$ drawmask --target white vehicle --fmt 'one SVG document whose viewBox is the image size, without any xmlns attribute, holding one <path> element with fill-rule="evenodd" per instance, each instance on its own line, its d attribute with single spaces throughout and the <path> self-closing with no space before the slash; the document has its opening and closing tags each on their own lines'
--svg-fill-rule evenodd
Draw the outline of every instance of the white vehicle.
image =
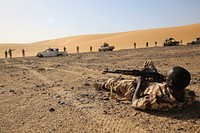
<svg viewBox="0 0 200 133">
<path fill-rule="evenodd" d="M 42 52 L 38 52 L 36 56 L 40 58 L 45 57 L 51 57 L 62 56 L 66 56 L 69 54 L 66 52 L 59 52 L 59 49 L 57 48 L 50 48 L 46 49 L 46 50 Z"/>
</svg>

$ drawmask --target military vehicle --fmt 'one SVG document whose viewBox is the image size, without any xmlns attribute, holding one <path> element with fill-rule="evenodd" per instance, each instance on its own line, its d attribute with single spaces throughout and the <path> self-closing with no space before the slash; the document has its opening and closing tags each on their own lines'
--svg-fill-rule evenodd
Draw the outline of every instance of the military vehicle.
<svg viewBox="0 0 200 133">
<path fill-rule="evenodd" d="M 164 46 L 177 46 L 181 43 L 178 41 L 177 41 L 173 38 L 168 38 L 164 40 L 163 43 Z"/>
<path fill-rule="evenodd" d="M 114 51 L 112 50 L 116 47 L 112 46 L 109 46 L 109 44 L 105 42 L 104 43 L 101 47 L 100 45 L 100 48 L 98 50 L 99 52 L 104 51 Z"/>
<path fill-rule="evenodd" d="M 192 41 L 186 44 L 191 45 L 200 44 L 200 37 L 195 38 L 193 41 Z"/>
<path fill-rule="evenodd" d="M 46 50 L 42 52 L 38 52 L 36 56 L 40 58 L 45 57 L 51 57 L 62 56 L 66 56 L 69 54 L 65 51 L 66 52 L 60 52 L 58 48 L 50 48 L 46 49 Z"/>
</svg>

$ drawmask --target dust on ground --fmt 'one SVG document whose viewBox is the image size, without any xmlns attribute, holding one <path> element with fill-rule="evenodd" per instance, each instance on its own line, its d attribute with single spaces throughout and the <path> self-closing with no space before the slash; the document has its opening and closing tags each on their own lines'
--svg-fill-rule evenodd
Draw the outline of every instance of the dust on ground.
<svg viewBox="0 0 200 133">
<path fill-rule="evenodd" d="M 135 132 L 200 132 L 200 71 L 200 46 L 179 46 L 175 47 L 161 47 L 137 49 L 132 49 L 109 52 L 95 52 L 75 54 L 71 54 L 66 57 L 38 58 L 33 57 L 6 59 L 0 59 L 0 133 L 23 132 L 57 132 L 55 133 L 64 132 Z M 120 75 L 108 74 L 102 74 L 102 69 L 109 68 L 110 70 L 121 69 L 140 69 L 146 59 L 154 62 L 159 72 L 165 74 L 168 70 L 174 66 L 182 66 L 191 72 L 192 78 L 189 89 L 194 90 L 198 97 L 196 102 L 191 106 L 180 111 L 159 112 L 157 111 L 139 111 L 131 108 L 131 102 L 118 102 L 108 99 L 108 92 L 98 92 L 91 86 L 96 82 L 102 83 L 111 77 L 116 77 Z"/>
</svg>

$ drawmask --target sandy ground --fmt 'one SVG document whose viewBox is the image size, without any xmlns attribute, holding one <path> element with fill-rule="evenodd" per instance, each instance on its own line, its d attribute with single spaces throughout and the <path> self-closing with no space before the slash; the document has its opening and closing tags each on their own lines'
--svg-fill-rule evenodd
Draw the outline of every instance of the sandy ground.
<svg viewBox="0 0 200 133">
<path fill-rule="evenodd" d="M 196 46 L 188 46 L 166 47 L 136 49 L 122 50 L 110 52 L 96 52 L 75 54 L 71 54 L 67 57 L 39 58 L 33 57 L 6 59 L 0 59 L 0 117 L 0 133 L 25 133 L 29 132 L 36 133 L 45 132 L 49 133 L 72 132 L 106 132 L 122 132 L 120 133 L 130 132 L 200 132 L 200 71 L 200 45 Z M 96 82 L 102 82 L 111 77 L 115 77 L 120 75 L 108 74 L 102 74 L 103 68 L 118 69 L 140 69 L 145 60 L 152 60 L 155 64 L 160 72 L 164 74 L 173 66 L 183 66 L 191 72 L 192 78 L 189 88 L 194 91 L 198 97 L 196 102 L 191 106 L 180 111 L 159 112 L 157 111 L 141 111 L 132 109 L 130 102 L 118 102 L 108 99 L 108 92 L 98 92 L 91 86 Z M 124 78 L 133 78 L 129 76 Z"/>
</svg>

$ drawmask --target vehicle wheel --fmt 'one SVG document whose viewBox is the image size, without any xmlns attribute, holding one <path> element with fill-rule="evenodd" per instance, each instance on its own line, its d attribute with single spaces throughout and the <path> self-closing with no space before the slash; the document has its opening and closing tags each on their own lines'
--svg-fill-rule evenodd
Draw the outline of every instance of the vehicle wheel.
<svg viewBox="0 0 200 133">
<path fill-rule="evenodd" d="M 41 55 L 38 55 L 39 58 L 43 58 L 43 55 L 39 54 Z"/>
<path fill-rule="evenodd" d="M 64 56 L 62 54 L 58 54 L 60 55 L 56 55 L 59 56 Z"/>
</svg>

